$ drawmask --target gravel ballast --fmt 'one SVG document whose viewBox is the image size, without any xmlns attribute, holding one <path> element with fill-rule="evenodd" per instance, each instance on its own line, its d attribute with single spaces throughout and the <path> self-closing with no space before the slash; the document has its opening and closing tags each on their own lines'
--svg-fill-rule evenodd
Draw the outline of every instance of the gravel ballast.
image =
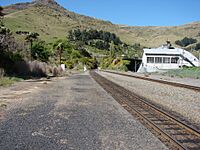
<svg viewBox="0 0 200 150">
<path fill-rule="evenodd" d="M 114 150 L 119 149 L 126 150 L 130 149 L 131 150 L 135 149 L 140 150 L 158 150 L 167 149 L 164 144 L 159 141 L 156 137 L 136 120 L 94 81 L 87 72 L 81 74 L 77 74 L 47 85 L 43 89 L 38 92 L 33 94 L 27 99 L 25 103 L 18 105 L 15 109 L 14 107 L 10 108 L 4 120 L 0 122 L 0 150 L 27 149 L 35 150 L 42 149 L 50 149 L 55 150 L 64 149 L 85 150 L 87 149 L 92 150 L 101 149 L 99 150 L 109 149 Z"/>
<path fill-rule="evenodd" d="M 114 82 L 143 97 L 154 103 L 159 105 L 169 111 L 179 115 L 195 125 L 196 127 L 200 127 L 200 92 L 194 91 L 187 89 L 181 88 L 159 83 L 133 78 L 123 76 L 109 73 L 105 72 L 99 72 L 101 75 Z"/>
</svg>

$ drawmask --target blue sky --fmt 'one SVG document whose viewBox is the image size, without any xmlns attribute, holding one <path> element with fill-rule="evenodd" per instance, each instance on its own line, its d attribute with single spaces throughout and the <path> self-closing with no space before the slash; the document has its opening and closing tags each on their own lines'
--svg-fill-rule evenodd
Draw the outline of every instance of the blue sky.
<svg viewBox="0 0 200 150">
<path fill-rule="evenodd" d="M 196 21 L 200 21 L 200 0 L 55 0 L 60 4 L 67 9 L 74 12 L 85 15 L 101 19 L 110 21 L 116 24 L 122 24 L 136 26 L 163 26 L 176 25 L 180 25 Z M 0 0 L 0 5 L 4 6 L 10 4 L 18 2 L 25 2 L 31 0 Z"/>
</svg>

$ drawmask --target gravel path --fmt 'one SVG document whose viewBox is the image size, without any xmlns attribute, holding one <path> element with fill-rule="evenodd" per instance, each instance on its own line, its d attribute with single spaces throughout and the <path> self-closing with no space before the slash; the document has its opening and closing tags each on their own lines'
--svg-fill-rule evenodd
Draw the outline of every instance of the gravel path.
<svg viewBox="0 0 200 150">
<path fill-rule="evenodd" d="M 0 149 L 3 150 L 40 150 L 45 150 L 49 149 L 56 150 L 66 149 L 83 150 L 89 149 L 90 150 L 107 150 L 109 149 L 114 150 L 119 149 L 124 150 L 128 149 L 133 150 L 133 149 L 142 150 L 155 150 L 168 149 L 144 127 L 137 121 L 125 110 L 110 96 L 86 73 L 71 76 L 53 83 L 45 85 L 45 88 L 35 93 L 26 94 L 26 101 L 15 107 L 13 107 L 6 111 L 6 116 L 4 120 L 0 122 Z"/>
<path fill-rule="evenodd" d="M 100 74 L 114 82 L 115 82 L 124 87 L 136 93 L 141 96 L 142 96 L 166 109 L 167 110 L 171 111 L 172 113 L 177 114 L 182 117 L 196 125 L 196 127 L 200 129 L 200 94 L 199 92 L 186 89 L 158 83 L 127 77 L 109 73 L 104 72 L 100 72 Z"/>
</svg>

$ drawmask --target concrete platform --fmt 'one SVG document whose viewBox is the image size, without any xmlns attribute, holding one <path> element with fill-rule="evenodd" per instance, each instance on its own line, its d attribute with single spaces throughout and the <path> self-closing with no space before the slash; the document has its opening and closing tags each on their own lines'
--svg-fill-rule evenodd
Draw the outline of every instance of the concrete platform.
<svg viewBox="0 0 200 150">
<path fill-rule="evenodd" d="M 9 111 L 6 119 L 0 122 L 0 150 L 26 149 L 37 150 L 41 149 L 48 150 L 46 149 L 58 150 L 62 149 L 87 150 L 114 150 L 118 149 L 123 150 L 161 150 L 167 149 L 164 144 L 159 141 L 159 140 L 137 121 L 122 107 L 96 83 L 90 76 L 88 72 L 84 73 L 71 76 L 49 85 L 38 93 L 30 94 L 26 102 L 19 107 L 14 108 Z"/>
</svg>

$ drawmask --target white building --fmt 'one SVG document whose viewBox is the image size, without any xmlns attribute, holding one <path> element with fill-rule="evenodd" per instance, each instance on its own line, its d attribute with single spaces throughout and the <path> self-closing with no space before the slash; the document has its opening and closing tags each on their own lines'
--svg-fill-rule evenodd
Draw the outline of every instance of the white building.
<svg viewBox="0 0 200 150">
<path fill-rule="evenodd" d="M 146 49 L 144 49 L 143 57 L 142 58 L 142 62 L 137 72 L 153 72 L 171 69 L 177 69 L 182 67 L 183 66 L 200 66 L 200 62 L 199 61 L 194 55 L 187 51 L 183 49 L 179 48 L 174 48 L 170 46 L 172 45 L 168 42 L 167 44 L 162 46 L 158 48 Z"/>
</svg>

